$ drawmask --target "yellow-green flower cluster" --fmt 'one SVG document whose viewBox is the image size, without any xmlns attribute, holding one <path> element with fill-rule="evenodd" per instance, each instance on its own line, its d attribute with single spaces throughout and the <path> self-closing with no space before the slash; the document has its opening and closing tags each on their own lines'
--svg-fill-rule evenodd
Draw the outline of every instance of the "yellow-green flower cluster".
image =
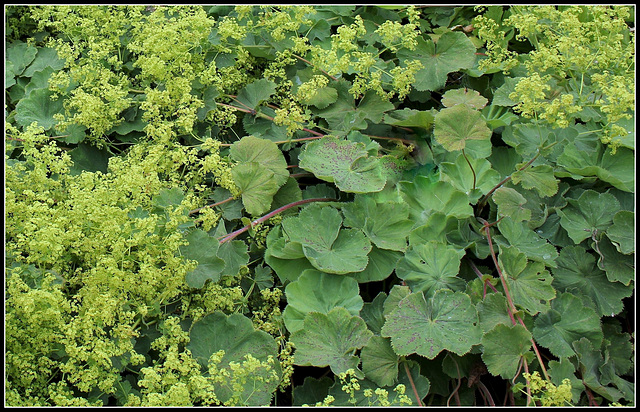
<svg viewBox="0 0 640 412">
<path fill-rule="evenodd" d="M 572 395 L 571 390 L 571 381 L 566 377 L 558 387 L 551 382 L 543 379 L 542 378 L 537 370 L 532 373 L 524 373 L 523 375 L 528 382 L 531 392 L 533 398 L 540 402 L 541 406 L 571 406 Z"/>
<path fill-rule="evenodd" d="M 510 8 L 510 15 L 499 23 L 485 16 L 477 16 L 473 21 L 479 38 L 485 40 L 488 58 L 480 63 L 480 69 L 488 70 L 494 67 L 510 68 L 521 62 L 528 73 L 520 81 L 509 98 L 519 103 L 514 108 L 525 117 L 536 117 L 545 121 L 554 127 L 567 127 L 587 105 L 601 111 L 603 128 L 602 143 L 615 145 L 617 136 L 626 134 L 616 122 L 625 119 L 631 119 L 635 108 L 635 35 L 627 23 L 631 9 L 627 6 L 584 6 L 564 7 L 546 6 L 514 6 Z M 507 50 L 508 38 L 505 33 L 509 30 L 516 30 L 515 38 L 520 41 L 528 41 L 535 49 L 516 58 L 513 52 Z M 542 96 L 545 90 L 552 92 Z"/>
</svg>

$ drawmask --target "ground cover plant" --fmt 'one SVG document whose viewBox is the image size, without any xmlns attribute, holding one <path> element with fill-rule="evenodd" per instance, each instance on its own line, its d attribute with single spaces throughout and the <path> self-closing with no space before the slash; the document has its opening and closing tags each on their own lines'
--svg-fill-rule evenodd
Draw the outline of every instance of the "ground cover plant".
<svg viewBox="0 0 640 412">
<path fill-rule="evenodd" d="M 342 406 L 543 405 L 634 405 L 635 179 L 635 10 L 625 6 L 241 6 L 9 6 L 5 12 L 5 405 L 92 406 L 325 405 Z"/>
</svg>

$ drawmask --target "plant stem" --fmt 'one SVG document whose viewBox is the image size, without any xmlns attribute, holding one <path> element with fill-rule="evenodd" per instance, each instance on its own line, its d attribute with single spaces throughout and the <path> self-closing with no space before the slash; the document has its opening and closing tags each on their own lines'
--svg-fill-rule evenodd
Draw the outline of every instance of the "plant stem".
<svg viewBox="0 0 640 412">
<path fill-rule="evenodd" d="M 235 199 L 233 198 L 235 197 L 231 197 L 229 198 L 219 202 L 201 207 L 190 211 L 188 214 L 191 215 L 196 213 L 203 209 L 218 206 L 228 202 Z"/>
<path fill-rule="evenodd" d="M 250 229 L 252 227 L 265 221 L 283 211 L 300 205 L 313 202 L 328 201 L 334 201 L 337 199 L 325 198 L 313 198 L 311 199 L 305 199 L 298 201 L 290 203 L 275 210 L 253 221 L 248 225 L 244 226 L 244 227 L 222 237 L 218 239 L 221 244 L 231 240 Z"/>
<path fill-rule="evenodd" d="M 408 366 L 406 362 L 404 362 L 404 367 L 415 397 L 418 403 L 418 406 L 424 406 L 419 395 L 416 387 L 412 377 Z"/>
</svg>

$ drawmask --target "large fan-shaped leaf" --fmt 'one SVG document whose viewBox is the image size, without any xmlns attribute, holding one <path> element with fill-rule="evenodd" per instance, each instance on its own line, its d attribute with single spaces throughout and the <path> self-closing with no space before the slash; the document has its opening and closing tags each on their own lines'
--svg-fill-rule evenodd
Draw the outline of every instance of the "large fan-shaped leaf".
<svg viewBox="0 0 640 412">
<path fill-rule="evenodd" d="M 285 324 L 289 332 L 294 332 L 302 328 L 304 318 L 307 313 L 314 312 L 327 313 L 335 307 L 344 307 L 353 315 L 357 315 L 363 307 L 363 301 L 359 294 L 358 282 L 353 278 L 324 273 L 313 269 L 304 271 L 297 280 L 287 285 L 285 289 L 288 304 L 283 313 Z"/>
<path fill-rule="evenodd" d="M 487 126 L 480 112 L 471 108 L 463 104 L 443 109 L 435 117 L 434 137 L 446 150 L 452 151 L 464 149 L 468 140 L 488 140 L 491 136 L 492 132 Z"/>
<path fill-rule="evenodd" d="M 396 309 L 387 316 L 387 320 L 382 329 L 382 336 L 390 337 L 394 349 L 397 354 L 404 356 L 414 353 L 433 359 L 443 350 L 448 350 L 460 355 L 466 354 L 474 344 L 480 344 L 481 332 L 477 325 L 478 319 L 476 310 L 467 294 L 443 289 L 436 292 L 431 299 L 427 300 L 421 292 L 411 294 L 400 301 Z"/>
<path fill-rule="evenodd" d="M 483 335 L 482 340 L 483 349 L 482 358 L 486 365 L 489 372 L 495 376 L 500 375 L 504 378 L 509 380 L 513 379 L 517 372 L 523 356 L 528 353 L 531 346 L 531 333 L 523 326 L 518 324 L 513 326 L 502 324 L 497 324 L 492 330 Z"/>
<path fill-rule="evenodd" d="M 353 142 L 346 140 L 341 140 L 332 136 L 327 136 L 319 140 L 309 143 L 299 157 L 299 167 L 311 172 L 317 177 L 329 182 L 334 182 L 339 189 L 345 192 L 361 193 L 374 192 L 382 190 L 386 181 L 383 175 L 380 161 L 375 157 L 369 157 L 368 153 L 364 144 L 360 142 Z"/>
<path fill-rule="evenodd" d="M 337 307 L 327 313 L 311 312 L 305 316 L 303 328 L 293 333 L 290 337 L 296 348 L 294 364 L 304 366 L 317 366 L 322 367 L 329 366 L 334 374 L 344 373 L 349 369 L 357 369 L 360 359 L 352 353 L 366 345 L 373 333 L 367 329 L 365 322 L 360 317 L 351 315 L 348 310 L 342 307 Z"/>
</svg>

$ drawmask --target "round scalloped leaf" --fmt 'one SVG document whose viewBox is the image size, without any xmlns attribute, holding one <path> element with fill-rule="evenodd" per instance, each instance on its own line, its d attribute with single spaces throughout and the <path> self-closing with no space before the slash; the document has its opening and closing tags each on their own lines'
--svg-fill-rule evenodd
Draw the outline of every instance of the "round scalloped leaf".
<svg viewBox="0 0 640 412">
<path fill-rule="evenodd" d="M 416 73 L 416 80 L 413 84 L 418 91 L 435 91 L 444 87 L 449 73 L 464 69 L 472 68 L 476 59 L 476 48 L 464 33 L 448 31 L 441 35 L 436 43 L 429 39 L 418 38 L 418 44 L 415 50 L 400 49 L 397 54 L 401 61 L 419 59 L 424 67 Z"/>
<path fill-rule="evenodd" d="M 373 381 L 379 386 L 390 386 L 396 382 L 398 375 L 398 366 L 400 358 L 393 350 L 389 339 L 378 336 L 372 336 L 368 343 L 364 346 L 361 352 L 362 364 L 362 370 L 367 378 Z"/>
<path fill-rule="evenodd" d="M 568 205 L 556 213 L 560 216 L 560 225 L 566 230 L 573 241 L 577 244 L 590 237 L 594 231 L 602 232 L 612 225 L 613 217 L 620 209 L 620 204 L 616 197 L 609 192 L 599 193 L 590 189 L 584 191 L 578 199 L 568 198 Z"/>
<path fill-rule="evenodd" d="M 15 118 L 16 122 L 22 126 L 25 127 L 35 122 L 46 131 L 54 127 L 59 122 L 52 116 L 63 111 L 63 101 L 60 99 L 54 101 L 50 98 L 54 93 L 45 88 L 33 90 L 26 98 L 21 99 L 18 103 L 15 108 L 16 113 Z"/>
<path fill-rule="evenodd" d="M 498 217 L 506 216 L 510 216 L 513 221 L 517 222 L 529 220 L 531 217 L 531 210 L 522 206 L 527 202 L 527 199 L 514 189 L 503 186 L 494 191 L 492 198 L 498 207 Z"/>
<path fill-rule="evenodd" d="M 230 159 L 241 164 L 255 162 L 263 166 L 274 174 L 274 178 L 278 187 L 282 186 L 286 182 L 289 177 L 289 173 L 287 169 L 287 163 L 282 153 L 276 144 L 272 141 L 251 136 L 245 136 L 230 147 Z"/>
<path fill-rule="evenodd" d="M 486 98 L 480 95 L 480 93 L 472 89 L 461 88 L 459 89 L 452 89 L 445 92 L 442 96 L 441 102 L 446 107 L 452 107 L 459 104 L 464 104 L 474 109 L 478 110 L 484 108 L 488 102 Z"/>
<path fill-rule="evenodd" d="M 319 140 L 308 144 L 299 156 L 299 167 L 313 173 L 316 177 L 329 182 L 334 182 L 339 189 L 345 192 L 358 193 L 377 192 L 384 188 L 386 181 L 383 175 L 380 161 L 375 157 L 369 157 L 364 143 L 344 140 L 331 136 L 326 136 Z"/>
<path fill-rule="evenodd" d="M 362 271 L 367 267 L 368 261 L 367 255 L 371 251 L 372 245 L 360 229 L 341 229 L 342 219 L 338 210 L 331 207 L 314 204 L 305 208 L 295 217 L 290 217 L 283 220 L 282 226 L 290 241 L 300 243 L 304 254 L 311 264 L 317 269 L 328 273 L 343 274 Z"/>
<path fill-rule="evenodd" d="M 254 329 L 252 321 L 243 315 L 237 313 L 229 315 L 216 311 L 195 322 L 189 332 L 190 340 L 187 346 L 193 356 L 202 366 L 205 371 L 210 357 L 222 349 L 225 353 L 217 368 L 230 368 L 230 362 L 243 363 L 247 354 L 263 362 L 267 361 L 270 357 L 277 360 L 277 345 L 272 336 L 263 331 Z M 241 396 L 242 404 L 249 405 L 268 405 L 275 390 L 280 382 L 281 371 L 279 362 L 275 361 L 272 368 L 260 368 L 256 370 L 243 386 L 243 390 Z M 216 385 L 216 394 L 222 402 L 238 394 L 230 389 L 229 385 Z M 274 379 L 272 374 L 275 370 L 278 378 Z"/>
<path fill-rule="evenodd" d="M 607 229 L 606 233 L 607 237 L 611 240 L 619 252 L 626 255 L 634 253 L 635 249 L 635 235 L 634 212 L 630 211 L 622 210 L 613 215 L 613 224 Z"/>
<path fill-rule="evenodd" d="M 482 358 L 487 367 L 488 371 L 495 376 L 499 375 L 508 380 L 513 379 L 517 372 L 523 357 L 528 353 L 531 346 L 531 333 L 523 326 L 518 324 L 514 325 L 497 324 L 492 330 L 484 334 L 482 338 L 482 343 L 483 347 Z"/>
<path fill-rule="evenodd" d="M 396 268 L 397 276 L 407 282 L 413 292 L 423 292 L 430 297 L 436 290 L 447 288 L 455 290 L 463 289 L 465 281 L 457 277 L 460 267 L 460 262 L 465 252 L 445 244 L 433 241 L 422 244 L 413 245 L 398 262 Z"/>
<path fill-rule="evenodd" d="M 472 346 L 480 343 L 481 331 L 477 325 L 478 321 L 477 312 L 468 295 L 443 289 L 435 292 L 432 298 L 427 300 L 422 292 L 410 294 L 400 301 L 397 307 L 387 317 L 381 332 L 383 336 L 391 338 L 392 346 L 397 354 L 403 356 L 415 353 L 433 359 L 443 350 L 449 350 L 461 356 L 467 353 Z"/>
<path fill-rule="evenodd" d="M 447 151 L 464 150 L 467 140 L 489 140 L 492 134 L 491 130 L 487 126 L 480 112 L 471 108 L 466 105 L 463 104 L 443 109 L 435 116 L 434 137 Z"/>
<path fill-rule="evenodd" d="M 600 318 L 592 308 L 585 306 L 579 298 L 569 293 L 562 293 L 551 302 L 551 309 L 537 316 L 532 332 L 535 341 L 550 350 L 553 355 L 561 358 L 575 356 L 572 346 L 573 342 L 584 337 L 593 343 L 595 347 L 600 347 L 603 339 L 603 333 L 601 329 Z"/>
<path fill-rule="evenodd" d="M 247 212 L 254 216 L 261 215 L 269 211 L 274 195 L 279 190 L 278 181 L 273 172 L 266 167 L 256 162 L 241 163 L 234 166 L 231 172 L 234 182 L 240 191 L 243 204 Z"/>
<path fill-rule="evenodd" d="M 236 98 L 242 107 L 254 110 L 258 107 L 260 103 L 268 99 L 276 90 L 276 83 L 264 78 L 246 85 L 243 89 L 239 91 Z"/>
<path fill-rule="evenodd" d="M 290 339 L 296 348 L 294 364 L 301 366 L 313 366 L 324 367 L 329 366 L 334 374 L 344 373 L 349 369 L 357 369 L 360 359 L 353 353 L 365 345 L 374 334 L 367 329 L 365 322 L 359 316 L 354 316 L 346 309 L 342 307 L 336 307 L 327 313 L 311 312 L 305 316 L 303 328 L 293 333 Z"/>
<path fill-rule="evenodd" d="M 327 313 L 335 307 L 344 307 L 353 315 L 358 315 L 364 303 L 360 295 L 357 281 L 350 277 L 328 274 L 313 269 L 303 270 L 297 280 L 288 284 L 285 289 L 286 298 L 288 304 L 283 313 L 285 325 L 290 332 L 294 332 L 302 328 L 303 322 L 307 313 L 314 312 Z"/>
<path fill-rule="evenodd" d="M 220 278 L 221 273 L 225 267 L 225 261 L 218 257 L 217 254 L 219 247 L 219 243 L 217 239 L 210 236 L 201 229 L 197 229 L 187 234 L 186 239 L 190 244 L 180 247 L 180 251 L 185 259 L 194 260 L 198 262 L 197 267 L 186 274 L 186 282 L 190 287 L 197 288 L 202 288 L 207 280 L 211 280 L 213 282 L 217 282 Z"/>
</svg>

